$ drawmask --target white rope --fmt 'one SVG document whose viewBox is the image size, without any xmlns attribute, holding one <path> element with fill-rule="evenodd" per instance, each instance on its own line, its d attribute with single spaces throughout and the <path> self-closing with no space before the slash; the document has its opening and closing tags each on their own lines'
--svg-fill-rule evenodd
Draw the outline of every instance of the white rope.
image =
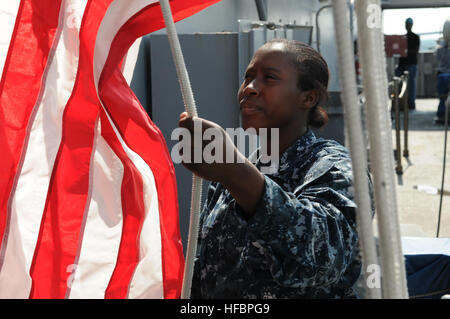
<svg viewBox="0 0 450 319">
<path fill-rule="evenodd" d="M 165 23 L 172 54 L 176 68 L 178 78 L 180 85 L 185 108 L 189 116 L 197 116 L 197 111 L 193 94 L 187 70 L 185 64 L 179 41 L 168 0 L 159 0 Z M 181 296 L 182 300 L 190 298 L 191 287 L 194 263 L 194 258 L 196 253 L 198 233 L 198 226 L 201 201 L 202 179 L 193 174 L 192 187 L 190 219 L 190 225 L 188 238 L 186 258 Z"/>
<path fill-rule="evenodd" d="M 382 23 L 382 13 L 379 0 L 360 0 L 355 2 L 355 6 L 358 23 L 358 39 L 366 101 L 366 112 L 370 142 L 370 161 L 373 169 L 375 197 L 378 223 L 380 251 L 382 267 L 383 298 L 394 298 L 399 299 L 408 298 L 404 260 L 402 251 L 397 210 L 396 189 L 394 175 L 392 137 L 388 107 L 388 97 L 386 68 L 386 61 L 384 53 L 384 39 L 381 31 Z"/>
<path fill-rule="evenodd" d="M 358 101 L 355 66 L 354 62 L 353 47 L 351 36 L 347 0 L 335 0 L 332 2 L 333 8 L 333 14 L 336 33 L 336 41 L 338 50 L 340 83 L 341 83 L 341 94 L 344 111 L 344 121 L 349 141 L 349 149 L 352 160 L 352 164 L 354 177 L 355 195 L 355 199 L 358 207 L 357 212 L 357 220 L 358 230 L 365 282 L 368 282 L 370 273 L 366 271 L 368 266 L 373 265 L 378 263 L 376 250 L 375 239 L 373 233 L 372 223 L 371 204 L 369 194 L 369 187 L 367 177 L 367 159 L 366 146 L 362 124 L 360 107 Z M 365 288 L 365 298 L 372 299 L 381 299 L 381 287 L 370 287 L 366 283 Z"/>
</svg>

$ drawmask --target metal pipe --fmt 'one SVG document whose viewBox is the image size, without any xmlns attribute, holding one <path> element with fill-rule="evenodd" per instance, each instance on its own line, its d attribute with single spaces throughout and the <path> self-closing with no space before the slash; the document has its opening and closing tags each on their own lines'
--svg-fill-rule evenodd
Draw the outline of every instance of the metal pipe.
<svg viewBox="0 0 450 319">
<path fill-rule="evenodd" d="M 395 170 L 398 175 L 400 175 L 403 173 L 401 161 L 401 148 L 400 125 L 400 121 L 399 98 L 399 83 L 401 79 L 397 77 L 393 77 L 394 89 L 394 93 L 393 98 L 395 114 L 395 119 L 396 141 L 396 150 L 395 154 L 396 158 L 396 163 Z"/>
<path fill-rule="evenodd" d="M 408 71 L 404 71 L 404 75 L 402 75 L 403 84 L 405 88 L 402 98 L 403 99 L 404 113 L 403 112 L 404 120 L 404 147 L 403 156 L 407 158 L 409 157 L 408 141 L 409 127 L 409 117 L 408 96 Z"/>
<path fill-rule="evenodd" d="M 377 259 L 375 239 L 373 233 L 371 207 L 367 174 L 367 154 L 366 149 L 365 136 L 362 125 L 362 118 L 358 100 L 358 92 L 356 84 L 356 74 L 350 25 L 348 17 L 348 8 L 345 0 L 333 0 L 333 14 L 336 32 L 336 36 L 339 62 L 339 72 L 342 89 L 341 94 L 344 111 L 344 122 L 349 140 L 349 149 L 352 161 L 352 165 L 354 180 L 355 199 L 357 206 L 356 215 L 358 230 L 360 249 L 362 258 L 364 278 L 366 283 L 370 274 L 366 271 L 368 266 L 378 264 Z M 381 289 L 376 287 L 372 288 L 365 284 L 365 297 L 369 299 L 377 299 L 381 298 Z"/>
<path fill-rule="evenodd" d="M 267 21 L 267 17 L 266 8 L 264 1 L 265 0 L 255 0 L 256 7 L 258 12 L 258 16 L 260 21 Z"/>
<path fill-rule="evenodd" d="M 399 222 L 397 212 L 396 186 L 394 178 L 392 136 L 388 106 L 386 63 L 383 34 L 381 30 L 382 24 L 382 13 L 379 0 L 360 0 L 355 2 L 358 27 L 358 40 L 367 105 L 366 112 L 370 143 L 370 157 L 373 170 L 375 198 L 379 235 L 379 244 L 382 266 L 383 298 L 408 298 L 404 260 L 401 246 Z"/>
<path fill-rule="evenodd" d="M 332 5 L 326 5 L 324 6 L 323 6 L 317 11 L 315 16 L 316 32 L 316 47 L 318 52 L 320 53 L 320 32 L 319 23 L 318 21 L 319 15 L 324 9 L 332 7 Z"/>
</svg>

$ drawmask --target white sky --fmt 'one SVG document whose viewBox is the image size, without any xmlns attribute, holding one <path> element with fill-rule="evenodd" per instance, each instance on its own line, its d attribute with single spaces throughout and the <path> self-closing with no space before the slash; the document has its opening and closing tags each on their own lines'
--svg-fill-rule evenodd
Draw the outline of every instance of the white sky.
<svg viewBox="0 0 450 319">
<path fill-rule="evenodd" d="M 404 21 L 410 16 L 414 22 L 412 30 L 414 33 L 435 32 L 441 32 L 446 19 L 450 19 L 450 8 L 437 8 L 415 9 L 397 9 L 383 10 L 383 32 L 386 34 L 405 34 L 406 32 Z"/>
</svg>

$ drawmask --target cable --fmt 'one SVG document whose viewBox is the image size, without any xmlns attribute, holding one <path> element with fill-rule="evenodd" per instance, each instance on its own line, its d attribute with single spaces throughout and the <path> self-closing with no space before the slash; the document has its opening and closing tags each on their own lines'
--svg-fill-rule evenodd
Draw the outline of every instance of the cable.
<svg viewBox="0 0 450 319">
<path fill-rule="evenodd" d="M 445 125 L 444 146 L 444 155 L 443 162 L 442 177 L 441 186 L 440 199 L 438 216 L 438 220 L 436 237 L 439 237 L 442 206 L 444 190 L 445 169 L 446 163 L 447 136 L 448 128 L 448 119 L 450 103 L 450 96 L 449 96 L 446 101 L 445 106 L 446 104 L 445 111 Z"/>
<path fill-rule="evenodd" d="M 445 124 L 444 147 L 444 151 L 443 166 L 441 186 L 440 202 L 439 207 L 438 217 L 438 221 L 436 237 L 439 237 L 440 226 L 442 206 L 444 190 L 444 179 L 445 175 L 446 157 L 447 136 L 448 128 L 448 121 L 450 102 L 450 94 L 447 98 L 445 105 Z M 447 48 L 450 44 L 450 19 L 447 19 L 444 24 L 443 29 L 443 36 L 447 46 Z M 450 83 L 449 85 L 449 91 L 450 89 Z"/>
</svg>

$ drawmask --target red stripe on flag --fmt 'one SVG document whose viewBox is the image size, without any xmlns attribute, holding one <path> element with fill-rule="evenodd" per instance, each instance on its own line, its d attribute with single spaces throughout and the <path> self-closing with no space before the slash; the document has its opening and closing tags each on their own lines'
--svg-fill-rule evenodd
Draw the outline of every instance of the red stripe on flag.
<svg viewBox="0 0 450 319">
<path fill-rule="evenodd" d="M 134 165 L 124 150 L 111 126 L 105 112 L 101 109 L 100 114 L 102 135 L 108 144 L 121 161 L 123 165 L 124 169 L 121 194 L 122 198 L 123 224 L 122 236 L 116 265 L 109 284 L 105 293 L 105 298 L 127 298 L 128 287 L 135 269 L 139 261 L 139 239 L 145 215 L 145 207 L 143 197 L 143 183 L 141 173 Z"/>
<path fill-rule="evenodd" d="M 80 34 L 80 53 L 77 77 L 71 97 L 66 106 L 63 118 L 63 128 L 61 144 L 55 162 L 39 236 L 31 269 L 31 274 L 33 282 L 30 298 L 65 298 L 68 278 L 71 274 L 68 270 L 69 265 L 75 264 L 81 240 L 85 208 L 88 199 L 90 164 L 95 132 L 95 122 L 99 112 L 99 103 L 94 82 L 93 71 L 93 58 L 97 32 L 103 17 L 108 7 L 113 0 L 88 1 L 81 25 Z"/>
<path fill-rule="evenodd" d="M 183 253 L 179 230 L 178 204 L 174 168 L 163 136 L 160 131 L 152 122 L 134 94 L 127 84 L 117 66 L 122 58 L 136 38 L 161 28 L 165 26 L 160 6 L 156 3 L 147 7 L 136 14 L 119 30 L 111 46 L 110 52 L 99 82 L 99 94 L 110 115 L 124 140 L 130 148 L 141 156 L 151 169 L 154 175 L 157 189 L 160 214 L 164 298 L 180 298 L 184 263 Z M 175 22 L 181 20 L 219 1 L 220 0 L 202 1 L 200 4 L 198 0 L 170 1 Z M 130 106 L 125 109 L 124 105 Z"/>
<path fill-rule="evenodd" d="M 3 71 L 3 75 L 0 85 L 0 148 L 2 152 L 0 159 L 0 210 L 0 244 L 3 240 L 7 223 L 8 203 L 24 147 L 30 118 L 40 91 L 43 76 L 58 26 L 61 1 L 47 0 L 36 1 L 30 0 L 22 0 L 18 12 L 15 25 Z"/>
<path fill-rule="evenodd" d="M 108 59 L 102 72 L 102 77 L 108 78 L 115 69 L 127 52 L 129 48 L 137 38 L 165 27 L 165 23 L 159 3 L 154 3 L 140 11 L 127 21 L 121 28 L 115 37 L 109 53 Z M 174 21 L 177 22 L 186 18 L 222 0 L 171 0 L 170 4 L 172 11 Z"/>
<path fill-rule="evenodd" d="M 112 0 L 90 0 L 87 5 L 80 33 L 80 53 L 78 73 L 71 97 L 64 109 L 62 139 L 54 164 L 46 203 L 30 273 L 33 281 L 30 298 L 64 298 L 67 289 L 68 266 L 76 262 L 82 240 L 85 208 L 88 202 L 89 184 L 95 123 L 99 110 L 99 103 L 93 76 L 93 58 L 98 29 L 103 16 Z M 163 27 L 164 23 L 159 5 L 150 5 L 130 19 L 119 31 L 112 45 L 99 86 L 99 92 L 107 110 L 125 143 L 145 161 L 154 174 L 158 197 L 161 236 L 164 297 L 169 298 L 179 297 L 184 263 L 178 223 L 178 207 L 174 169 L 161 132 L 150 120 L 124 79 L 117 67 L 131 44 L 140 36 Z M 0 205 L 0 236 L 2 241 L 7 225 L 7 206 L 26 140 L 30 120 L 45 78 L 45 70 L 58 25 L 61 1 L 47 0 L 22 0 L 4 69 L 4 75 L 0 84 L 0 149 L 4 150 L 0 161 L 0 176 L 5 176 L 0 183 L 1 200 Z M 135 166 L 124 150 L 104 111 L 100 108 L 102 135 L 125 167 L 121 188 L 123 217 L 122 236 L 116 266 L 104 296 L 114 298 L 126 298 L 131 278 L 139 261 L 139 240 L 145 213 L 142 173 Z M 177 0 L 170 2 L 176 21 L 193 14 L 218 1 Z"/>
<path fill-rule="evenodd" d="M 103 87 L 100 95 L 119 131 L 122 131 L 124 140 L 131 149 L 140 155 L 151 169 L 154 175 L 158 196 L 161 235 L 164 294 L 164 298 L 178 298 L 181 293 L 181 280 L 183 275 L 184 263 L 182 244 L 180 240 L 177 193 L 174 169 L 163 137 L 160 131 L 151 121 L 143 108 L 123 108 L 124 102 L 130 105 L 139 105 L 137 99 L 127 85 L 121 73 L 117 70 Z M 116 298 L 113 294 L 106 297 Z M 124 118 L 125 113 L 129 118 Z M 136 251 L 140 247 L 136 246 Z"/>
</svg>

